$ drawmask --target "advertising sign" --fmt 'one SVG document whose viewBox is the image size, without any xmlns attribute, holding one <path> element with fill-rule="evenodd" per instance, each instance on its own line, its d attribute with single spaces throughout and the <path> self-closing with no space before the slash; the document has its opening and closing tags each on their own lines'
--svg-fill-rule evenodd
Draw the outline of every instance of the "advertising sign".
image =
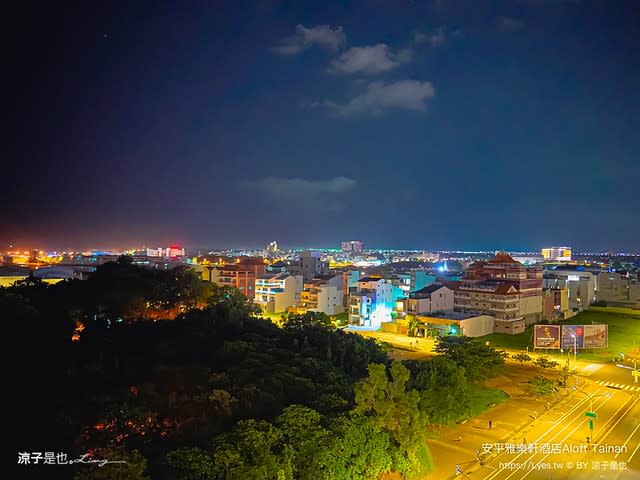
<svg viewBox="0 0 640 480">
<path fill-rule="evenodd" d="M 584 348 L 602 348 L 608 346 L 608 325 L 604 324 L 597 324 L 595 325 L 584 325 Z"/>
<path fill-rule="evenodd" d="M 584 348 L 584 326 L 580 325 L 562 325 L 562 345 L 563 349 L 573 349 L 575 346 L 579 348 Z"/>
<path fill-rule="evenodd" d="M 544 348 L 559 349 L 560 347 L 561 330 L 559 325 L 534 325 L 534 348 Z"/>
</svg>

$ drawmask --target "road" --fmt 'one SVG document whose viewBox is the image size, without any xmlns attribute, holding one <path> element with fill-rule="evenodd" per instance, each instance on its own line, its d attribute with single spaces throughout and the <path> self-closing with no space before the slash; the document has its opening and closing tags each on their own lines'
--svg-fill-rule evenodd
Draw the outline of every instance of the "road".
<svg viewBox="0 0 640 480">
<path fill-rule="evenodd" d="M 586 387 L 582 395 L 572 397 L 572 401 L 561 403 L 531 421 L 524 429 L 501 441 L 477 445 L 477 449 L 481 452 L 482 466 L 479 461 L 468 463 L 461 469 L 463 478 L 489 480 L 554 479 L 570 479 L 627 480 L 640 478 L 640 395 L 611 389 L 598 385 Z M 590 410 L 598 416 L 593 422 L 593 431 L 589 429 L 588 419 L 585 415 Z"/>
<path fill-rule="evenodd" d="M 571 361 L 570 365 L 578 373 L 569 382 L 575 389 L 562 390 L 547 406 L 519 389 L 537 369 L 531 365 L 523 365 L 508 359 L 504 379 L 511 381 L 497 387 L 505 390 L 511 386 L 511 400 L 462 425 L 443 431 L 439 438 L 427 441 L 436 465 L 436 470 L 430 478 L 462 478 L 478 480 L 582 480 L 623 480 L 640 479 L 640 384 L 634 384 L 631 361 L 620 365 Z M 399 359 L 426 359 L 433 355 L 434 340 L 428 339 L 417 339 L 381 332 L 360 333 L 397 346 L 390 354 Z M 598 418 L 593 419 L 593 433 L 584 414 L 592 410 Z M 489 419 L 493 419 L 493 429 L 487 427 Z M 456 475 L 456 466 L 460 467 L 460 473 Z"/>
<path fill-rule="evenodd" d="M 634 379 L 632 375 L 632 364 L 629 363 L 619 364 L 620 365 L 592 363 L 578 369 L 578 375 L 586 377 L 597 384 L 603 386 L 613 389 L 623 390 L 629 392 L 640 392 L 640 383 L 634 383 Z"/>
</svg>

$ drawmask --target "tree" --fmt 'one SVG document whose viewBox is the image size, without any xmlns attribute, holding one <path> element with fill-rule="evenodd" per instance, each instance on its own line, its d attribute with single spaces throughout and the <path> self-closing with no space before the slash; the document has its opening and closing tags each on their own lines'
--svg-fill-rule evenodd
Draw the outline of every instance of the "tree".
<svg viewBox="0 0 640 480">
<path fill-rule="evenodd" d="M 168 453 L 166 457 L 166 462 L 174 471 L 171 478 L 182 480 L 203 480 L 215 477 L 217 470 L 213 460 L 213 454 L 199 448 L 185 447 Z"/>
<path fill-rule="evenodd" d="M 345 479 L 354 480 L 368 480 L 375 479 L 380 473 L 389 471 L 393 464 L 392 448 L 388 433 L 380 430 L 372 417 L 357 415 L 347 417 L 340 417 L 333 421 L 330 429 L 331 435 L 326 444 L 314 455 L 310 478 L 321 480 Z"/>
<path fill-rule="evenodd" d="M 566 386 L 568 378 L 576 373 L 576 369 L 574 368 L 570 368 L 570 367 L 568 363 L 564 364 L 560 370 L 561 382 L 561 386 Z"/>
<path fill-rule="evenodd" d="M 422 414 L 419 408 L 420 395 L 415 389 L 407 389 L 406 385 L 410 375 L 409 371 L 400 361 L 393 361 L 390 370 L 390 380 L 387 376 L 385 364 L 369 364 L 369 376 L 355 386 L 355 396 L 356 406 L 353 413 L 373 417 L 374 425 L 380 430 L 389 434 L 390 441 L 393 448 L 391 454 L 394 459 L 394 467 L 407 475 L 411 475 L 413 470 L 419 468 L 416 456 L 416 452 L 419 446 L 423 444 L 426 431 L 426 416 Z"/>
<path fill-rule="evenodd" d="M 335 328 L 329 316 L 322 312 L 309 311 L 303 314 L 299 314 L 288 312 L 282 315 L 282 320 L 283 328 L 290 331 L 306 329 L 307 328 L 318 328 L 332 330 Z"/>
<path fill-rule="evenodd" d="M 470 405 L 470 388 L 463 369 L 459 367 L 451 360 L 441 357 L 436 357 L 429 361 L 418 362 L 413 372 L 412 386 L 420 392 L 420 409 L 428 418 L 430 423 L 445 425 L 460 419 L 468 410 Z"/>
<path fill-rule="evenodd" d="M 292 464 L 295 477 L 300 480 L 315 480 L 317 473 L 314 463 L 314 457 L 325 445 L 331 435 L 321 424 L 319 413 L 311 408 L 299 405 L 290 405 L 278 416 L 275 423 L 282 433 L 281 443 L 293 453 Z"/>
<path fill-rule="evenodd" d="M 472 340 L 464 336 L 449 336 L 447 337 L 440 337 L 436 345 L 435 350 L 439 355 L 453 361 L 460 367 L 464 368 L 465 374 L 468 380 L 472 382 L 494 377 L 499 374 L 504 366 L 505 358 L 508 354 L 503 351 L 500 351 L 477 340 Z"/>
<path fill-rule="evenodd" d="M 548 396 L 558 391 L 556 384 L 552 381 L 544 377 L 540 376 L 536 376 L 529 380 L 529 387 L 532 393 L 539 397 Z"/>
<path fill-rule="evenodd" d="M 242 480 L 250 478 L 256 480 L 293 479 L 292 458 L 293 454 L 289 448 L 280 449 L 282 433 L 269 422 L 250 419 L 238 422 L 231 433 L 222 436 L 215 441 L 214 454 L 214 463 L 219 466 L 219 474 L 229 480 Z"/>
</svg>

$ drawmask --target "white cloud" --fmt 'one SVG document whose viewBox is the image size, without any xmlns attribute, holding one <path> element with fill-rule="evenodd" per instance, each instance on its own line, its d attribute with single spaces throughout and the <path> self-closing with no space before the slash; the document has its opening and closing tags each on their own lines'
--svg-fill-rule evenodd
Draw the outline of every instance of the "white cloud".
<svg viewBox="0 0 640 480">
<path fill-rule="evenodd" d="M 411 61 L 412 53 L 411 49 L 403 49 L 395 53 L 390 50 L 388 45 L 382 43 L 377 45 L 358 47 L 352 47 L 337 58 L 332 61 L 329 71 L 333 73 L 346 75 L 359 73 L 370 75 L 385 72 L 395 68 L 403 63 L 407 63 Z"/>
<path fill-rule="evenodd" d="M 302 201 L 314 199 L 326 194 L 336 194 L 346 192 L 355 186 L 357 182 L 353 179 L 341 176 L 335 177 L 328 180 L 308 180 L 300 178 L 290 178 L 270 176 L 262 179 L 244 182 L 246 186 L 253 188 L 268 195 L 274 199 L 298 200 Z"/>
<path fill-rule="evenodd" d="M 498 20 L 500 27 L 506 30 L 516 30 L 521 28 L 525 25 L 523 21 L 512 17 L 503 16 L 498 18 Z"/>
<path fill-rule="evenodd" d="M 414 44 L 419 45 L 425 44 L 433 47 L 437 47 L 443 45 L 451 38 L 461 36 L 462 34 L 461 30 L 457 29 L 452 29 L 445 26 L 441 26 L 429 33 L 415 32 L 413 38 Z"/>
<path fill-rule="evenodd" d="M 435 90 L 430 82 L 422 82 L 414 80 L 401 80 L 388 83 L 377 81 L 370 83 L 364 93 L 353 98 L 345 104 L 339 104 L 332 101 L 326 100 L 320 104 L 317 103 L 311 106 L 323 106 L 332 110 L 341 115 L 366 114 L 379 115 L 388 109 L 400 109 L 416 111 L 426 111 L 426 101 L 435 97 Z"/>
<path fill-rule="evenodd" d="M 334 51 L 340 49 L 346 42 L 346 35 L 341 27 L 332 27 L 329 25 L 318 25 L 307 28 L 300 24 L 297 25 L 295 34 L 289 37 L 282 39 L 276 46 L 272 47 L 272 51 L 278 54 L 285 55 L 295 55 L 314 45 L 320 46 Z"/>
</svg>

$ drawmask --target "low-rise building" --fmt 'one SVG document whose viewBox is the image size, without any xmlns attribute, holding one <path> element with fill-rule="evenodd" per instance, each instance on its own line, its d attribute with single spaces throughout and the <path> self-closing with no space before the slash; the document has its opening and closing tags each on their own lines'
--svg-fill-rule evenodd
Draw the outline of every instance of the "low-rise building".
<svg viewBox="0 0 640 480">
<path fill-rule="evenodd" d="M 304 284 L 304 288 L 300 295 L 300 299 L 296 307 L 297 311 L 312 311 L 321 312 L 331 316 L 344 312 L 343 295 L 343 285 L 344 279 L 342 275 L 327 275 L 321 277 L 312 279 L 312 281 Z"/>
<path fill-rule="evenodd" d="M 454 291 L 439 283 L 432 283 L 432 284 L 409 294 L 407 298 L 403 298 L 396 301 L 396 305 L 398 316 L 402 317 L 409 313 L 414 315 L 438 311 L 452 311 L 454 308 Z"/>
<path fill-rule="evenodd" d="M 581 310 L 588 309 L 590 304 L 596 301 L 597 281 L 597 277 L 592 273 L 588 271 L 582 271 L 575 268 L 564 268 L 554 267 L 544 271 L 543 278 L 543 286 L 546 288 L 566 288 L 568 292 L 569 309 L 574 310 Z"/>
<path fill-rule="evenodd" d="M 255 281 L 264 275 L 266 266 L 262 259 L 251 259 L 247 258 L 231 265 L 219 266 L 208 265 L 204 267 L 202 274 L 204 280 L 210 281 L 221 287 L 232 287 L 236 288 L 247 297 L 251 299 L 255 298 Z"/>
<path fill-rule="evenodd" d="M 255 280 L 255 293 L 254 302 L 263 309 L 266 313 L 273 313 L 284 312 L 290 307 L 296 304 L 300 298 L 300 293 L 302 289 L 302 276 L 294 276 L 287 273 L 280 273 L 275 275 L 263 276 Z"/>
<path fill-rule="evenodd" d="M 368 327 L 379 328 L 383 322 L 390 321 L 392 317 L 392 312 L 395 305 L 394 290 L 392 283 L 385 279 L 375 276 L 368 276 L 358 280 L 356 289 L 350 293 L 349 298 L 348 310 L 349 314 L 349 323 Z"/>
<path fill-rule="evenodd" d="M 569 309 L 568 294 L 567 288 L 557 287 L 555 288 L 543 288 L 543 318 L 549 321 L 556 321 L 563 320 L 569 317 L 571 310 Z"/>
<path fill-rule="evenodd" d="M 409 333 L 409 321 L 414 320 L 415 328 L 414 334 L 420 337 L 433 336 L 437 336 L 462 335 L 470 337 L 480 337 L 494 332 L 494 325 L 495 319 L 491 316 L 449 311 L 447 312 L 436 312 L 425 315 L 410 316 L 404 319 L 397 319 L 393 322 L 386 322 L 381 325 L 384 332 L 405 334 Z"/>
</svg>

